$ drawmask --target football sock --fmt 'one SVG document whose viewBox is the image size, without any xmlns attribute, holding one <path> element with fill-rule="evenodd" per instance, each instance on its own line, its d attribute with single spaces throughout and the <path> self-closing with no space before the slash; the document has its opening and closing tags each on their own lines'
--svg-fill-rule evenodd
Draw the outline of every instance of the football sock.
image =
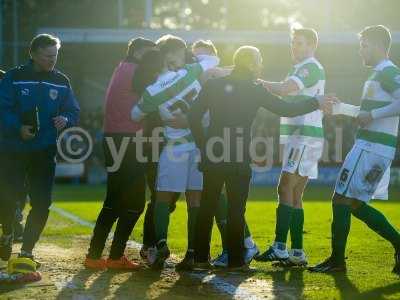
<svg viewBox="0 0 400 300">
<path fill-rule="evenodd" d="M 291 220 L 293 209 L 292 207 L 284 204 L 279 203 L 279 204 L 276 210 L 276 221 L 275 238 L 275 242 L 285 243 L 286 244 L 287 237 Z"/>
<path fill-rule="evenodd" d="M 304 216 L 304 210 L 301 208 L 294 208 L 292 214 L 290 225 L 291 247 L 293 249 L 303 249 L 303 238 Z"/>
<path fill-rule="evenodd" d="M 188 219 L 187 223 L 188 237 L 188 250 L 190 249 L 194 249 L 194 244 L 196 223 L 199 210 L 199 207 L 188 207 Z"/>
<path fill-rule="evenodd" d="M 168 232 L 169 220 L 169 203 L 161 201 L 157 201 L 155 204 L 155 216 L 154 218 L 156 234 L 157 246 L 160 246 L 160 242 L 161 240 L 166 241 Z"/>
<path fill-rule="evenodd" d="M 246 249 L 250 249 L 254 247 L 255 245 L 254 241 L 253 240 L 246 221 L 245 220 L 244 237 L 244 246 Z"/>
<path fill-rule="evenodd" d="M 364 222 L 370 228 L 382 237 L 392 243 L 396 250 L 400 248 L 400 235 L 398 231 L 394 228 L 383 214 L 379 211 L 373 207 L 365 203 L 360 207 L 352 211 L 352 214 L 357 218 Z"/>
<path fill-rule="evenodd" d="M 250 236 L 244 239 L 244 246 L 246 249 L 250 249 L 254 247 L 255 245 L 255 244 L 251 236 Z"/>
<path fill-rule="evenodd" d="M 331 236 L 332 253 L 331 257 L 335 259 L 339 263 L 344 262 L 345 256 L 345 251 L 347 240 L 348 235 L 350 230 L 351 220 L 351 209 L 349 205 L 339 204 L 332 204 L 333 212 L 333 220 L 331 226 L 331 232 L 332 238 Z"/>
</svg>

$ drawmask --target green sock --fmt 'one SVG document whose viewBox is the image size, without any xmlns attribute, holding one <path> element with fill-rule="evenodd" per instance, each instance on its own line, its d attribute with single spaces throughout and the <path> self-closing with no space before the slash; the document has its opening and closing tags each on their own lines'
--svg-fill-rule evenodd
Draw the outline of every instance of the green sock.
<svg viewBox="0 0 400 300">
<path fill-rule="evenodd" d="M 169 222 L 169 203 L 160 201 L 155 202 L 155 211 L 154 218 L 156 235 L 156 239 L 157 243 L 161 241 L 162 241 L 166 242 L 167 238 Z"/>
<path fill-rule="evenodd" d="M 291 247 L 293 249 L 303 249 L 303 238 L 304 216 L 304 210 L 301 208 L 294 208 L 293 211 L 291 220 L 290 225 Z"/>
<path fill-rule="evenodd" d="M 188 219 L 187 223 L 188 237 L 188 250 L 192 250 L 194 249 L 195 231 L 196 223 L 199 210 L 199 207 L 188 207 Z"/>
<path fill-rule="evenodd" d="M 398 231 L 392 226 L 384 215 L 379 211 L 373 207 L 369 205 L 364 203 L 361 207 L 352 211 L 352 214 L 357 218 L 364 222 L 370 228 L 382 237 L 392 243 L 396 250 L 400 248 L 400 235 Z"/>
<path fill-rule="evenodd" d="M 224 193 L 221 193 L 218 203 L 217 210 L 215 216 L 216 223 L 220 233 L 222 246 L 223 250 L 227 250 L 226 228 L 227 220 L 227 210 L 228 204 L 227 199 Z"/>
<path fill-rule="evenodd" d="M 276 221 L 275 238 L 275 242 L 280 242 L 286 244 L 289 227 L 291 220 L 293 209 L 292 207 L 284 204 L 279 203 L 279 204 L 276 210 Z"/>
<path fill-rule="evenodd" d="M 331 236 L 332 250 L 332 256 L 336 261 L 340 263 L 344 262 L 345 256 L 345 251 L 347 240 L 348 235 L 350 230 L 351 218 L 351 209 L 349 205 L 339 204 L 332 204 L 333 214 L 333 220 L 331 226 L 331 230 L 332 238 Z"/>
</svg>

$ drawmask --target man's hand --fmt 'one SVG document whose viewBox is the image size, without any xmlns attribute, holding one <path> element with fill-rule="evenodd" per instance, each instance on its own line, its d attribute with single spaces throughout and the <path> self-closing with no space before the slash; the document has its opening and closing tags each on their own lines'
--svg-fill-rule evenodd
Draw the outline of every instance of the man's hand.
<svg viewBox="0 0 400 300">
<path fill-rule="evenodd" d="M 373 120 L 372 116 L 370 112 L 361 111 L 356 118 L 356 120 L 357 124 L 361 127 L 364 127 L 368 125 Z"/>
<path fill-rule="evenodd" d="M 31 140 L 35 137 L 35 134 L 33 132 L 32 134 L 33 126 L 23 125 L 20 129 L 20 135 L 22 139 L 22 140 L 26 141 Z"/>
<path fill-rule="evenodd" d="M 266 90 L 270 91 L 270 84 L 269 82 L 262 79 L 257 79 L 256 82 L 257 84 L 261 84 Z"/>
<path fill-rule="evenodd" d="M 61 130 L 65 128 L 67 124 L 68 120 L 66 117 L 60 116 L 58 116 L 53 118 L 55 128 L 58 130 Z"/>
<path fill-rule="evenodd" d="M 174 118 L 169 120 L 165 121 L 165 125 L 166 125 L 172 128 L 179 129 L 185 129 L 189 127 L 188 121 L 185 115 L 181 114 L 174 114 Z"/>
<path fill-rule="evenodd" d="M 333 111 L 333 106 L 338 103 L 340 103 L 340 101 L 336 96 L 331 94 L 326 94 L 328 95 L 318 96 L 315 98 L 318 100 L 320 109 L 321 110 L 325 113 L 323 114 L 331 115 Z"/>
</svg>

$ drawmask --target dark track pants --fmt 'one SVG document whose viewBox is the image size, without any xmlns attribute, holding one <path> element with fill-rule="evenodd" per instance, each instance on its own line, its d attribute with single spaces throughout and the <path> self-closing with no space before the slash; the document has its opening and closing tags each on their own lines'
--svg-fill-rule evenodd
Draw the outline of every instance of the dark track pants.
<svg viewBox="0 0 400 300">
<path fill-rule="evenodd" d="M 97 219 L 90 245 L 88 253 L 88 257 L 94 259 L 100 258 L 104 249 L 106 240 L 115 221 L 117 221 L 117 224 L 109 256 L 112 259 L 119 259 L 123 254 L 130 235 L 145 206 L 145 163 L 138 161 L 136 154 L 136 145 L 132 142 L 130 142 L 120 167 L 116 172 L 108 172 L 107 185 L 107 192 L 103 207 Z M 104 149 L 106 166 L 113 166 L 113 159 L 106 143 L 104 143 Z M 120 134 L 111 136 L 118 150 L 124 137 Z"/>
<path fill-rule="evenodd" d="M 12 233 L 15 219 L 17 204 L 21 196 L 21 191 L 24 191 L 26 182 L 29 182 L 29 190 L 31 209 L 27 217 L 23 238 L 22 251 L 31 252 L 39 239 L 47 221 L 52 200 L 52 191 L 54 182 L 55 170 L 55 164 L 56 147 L 53 146 L 43 150 L 20 153 L 3 153 L 0 159 L 2 170 L 0 175 L 1 187 L 0 206 L 1 215 L 0 219 L 3 225 L 3 230 L 5 234 Z"/>
<path fill-rule="evenodd" d="M 227 234 L 227 241 L 229 260 L 229 267 L 243 266 L 244 262 L 244 247 L 243 243 L 244 237 L 244 227 L 245 221 L 244 217 L 251 176 L 250 172 L 231 169 L 217 168 L 203 171 L 203 189 L 200 207 L 195 234 L 195 258 L 196 262 L 204 262 L 208 260 L 210 248 L 211 235 L 214 217 L 223 185 L 225 184 L 226 188 L 228 203 Z"/>
</svg>

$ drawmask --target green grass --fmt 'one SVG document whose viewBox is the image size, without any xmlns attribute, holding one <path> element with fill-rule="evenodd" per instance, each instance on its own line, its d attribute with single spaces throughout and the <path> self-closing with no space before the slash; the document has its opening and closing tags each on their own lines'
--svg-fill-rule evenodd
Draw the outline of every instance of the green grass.
<svg viewBox="0 0 400 300">
<path fill-rule="evenodd" d="M 252 276 L 259 279 L 265 279 L 272 283 L 272 291 L 277 291 L 281 295 L 283 291 L 289 291 L 291 295 L 314 299 L 328 298 L 363 299 L 376 299 L 383 298 L 400 299 L 400 279 L 391 273 L 393 261 L 393 251 L 390 244 L 374 233 L 357 219 L 353 218 L 347 250 L 349 270 L 347 276 L 342 275 L 336 276 L 313 274 L 306 271 L 293 270 L 285 271 L 273 268 L 269 263 L 251 263 L 258 270 Z M 311 264 L 319 262 L 329 254 L 330 242 L 331 206 L 329 200 L 332 189 L 310 186 L 305 194 L 305 226 L 304 245 L 310 260 Z M 254 188 L 250 195 L 246 213 L 246 217 L 254 239 L 263 251 L 273 241 L 275 225 L 276 192 L 271 188 Z M 71 212 L 86 220 L 94 222 L 101 207 L 105 191 L 103 186 L 96 187 L 84 186 L 64 186 L 56 186 L 55 195 L 55 205 Z M 186 205 L 184 201 L 179 201 L 176 210 L 171 216 L 169 232 L 169 245 L 172 251 L 179 255 L 183 255 L 186 247 Z M 45 236 L 65 235 L 90 234 L 91 230 L 64 220 L 53 213 L 51 222 L 57 226 L 46 227 Z M 373 206 L 381 210 L 397 228 L 400 228 L 400 189 L 392 189 L 389 202 L 379 201 L 373 202 Z M 212 256 L 218 254 L 221 249 L 221 245 L 218 233 L 214 226 L 212 246 Z M 133 233 L 132 238 L 140 242 L 142 238 L 143 215 Z"/>
</svg>

